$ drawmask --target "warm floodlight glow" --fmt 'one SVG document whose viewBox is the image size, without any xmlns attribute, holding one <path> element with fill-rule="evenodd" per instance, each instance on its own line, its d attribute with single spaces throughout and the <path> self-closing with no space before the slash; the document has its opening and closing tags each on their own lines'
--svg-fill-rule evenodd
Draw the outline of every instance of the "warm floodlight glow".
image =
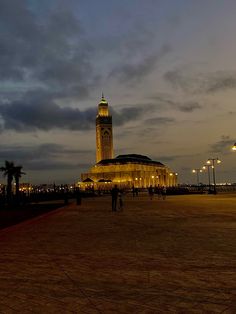
<svg viewBox="0 0 236 314">
<path fill-rule="evenodd" d="M 232 148 L 233 151 L 236 151 L 236 142 L 235 142 Z"/>
<path fill-rule="evenodd" d="M 152 179 L 154 179 L 154 176 L 152 174 Z"/>
<path fill-rule="evenodd" d="M 173 173 L 168 174 L 171 176 L 173 176 Z"/>
<path fill-rule="evenodd" d="M 211 164 L 211 161 L 209 160 L 207 160 L 207 164 Z"/>
<path fill-rule="evenodd" d="M 196 173 L 196 170 L 194 169 L 193 168 L 192 173 Z"/>
<path fill-rule="evenodd" d="M 203 166 L 202 169 L 205 170 L 206 170 L 206 166 Z"/>
</svg>

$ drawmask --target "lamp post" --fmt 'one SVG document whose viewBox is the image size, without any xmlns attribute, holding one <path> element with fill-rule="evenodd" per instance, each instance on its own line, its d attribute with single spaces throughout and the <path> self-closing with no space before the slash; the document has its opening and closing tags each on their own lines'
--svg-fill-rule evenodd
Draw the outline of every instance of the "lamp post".
<svg viewBox="0 0 236 314">
<path fill-rule="evenodd" d="M 207 160 L 207 164 L 211 165 L 213 174 L 213 178 L 214 190 L 214 194 L 216 194 L 217 193 L 216 188 L 216 183 L 215 168 L 215 161 L 217 164 L 221 163 L 221 162 L 218 157 L 216 158 L 210 158 Z"/>
<path fill-rule="evenodd" d="M 208 176 L 208 192 L 209 194 L 211 190 L 210 186 L 211 188 L 211 184 L 210 180 L 211 182 L 210 175 L 210 169 L 209 168 L 212 166 L 208 164 L 209 165 L 205 165 L 201 168 L 204 170 L 206 170 L 207 168 Z"/>
<path fill-rule="evenodd" d="M 199 173 L 203 172 L 202 171 L 202 169 L 198 168 L 196 168 L 192 170 L 192 173 L 196 173 L 197 177 L 197 185 L 199 189 Z"/>
<path fill-rule="evenodd" d="M 236 151 L 236 141 L 232 147 L 232 150 L 235 151 Z"/>
</svg>

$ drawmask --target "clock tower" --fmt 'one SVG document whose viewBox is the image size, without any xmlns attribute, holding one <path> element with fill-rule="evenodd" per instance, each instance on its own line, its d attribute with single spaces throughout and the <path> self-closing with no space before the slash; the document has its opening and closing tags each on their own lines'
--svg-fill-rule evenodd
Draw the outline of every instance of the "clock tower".
<svg viewBox="0 0 236 314">
<path fill-rule="evenodd" d="M 97 163 L 102 160 L 107 159 L 112 159 L 113 157 L 113 144 L 112 123 L 112 117 L 109 113 L 108 108 L 108 102 L 107 102 L 102 93 L 102 98 L 99 104 L 98 105 L 98 113 L 96 119 L 96 161 Z"/>
</svg>

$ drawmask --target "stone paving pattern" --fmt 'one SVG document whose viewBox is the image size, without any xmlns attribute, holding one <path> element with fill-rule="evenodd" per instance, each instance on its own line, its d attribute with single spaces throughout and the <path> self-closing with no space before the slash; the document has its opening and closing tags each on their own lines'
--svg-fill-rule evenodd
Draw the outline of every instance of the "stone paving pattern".
<svg viewBox="0 0 236 314">
<path fill-rule="evenodd" d="M 7 229 L 0 231 L 0 313 L 154 313 L 236 313 L 236 195 L 217 195 L 171 196 L 164 200 L 149 200 L 146 195 L 135 198 L 125 196 L 125 206 L 123 212 L 111 212 L 111 200 L 109 196 L 90 199 L 84 199 L 81 206 L 71 204 L 54 212 Z"/>
</svg>

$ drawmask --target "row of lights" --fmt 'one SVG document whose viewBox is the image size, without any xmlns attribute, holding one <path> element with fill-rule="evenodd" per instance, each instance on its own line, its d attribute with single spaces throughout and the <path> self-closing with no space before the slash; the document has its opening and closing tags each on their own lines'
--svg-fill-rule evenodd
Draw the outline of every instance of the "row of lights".
<svg viewBox="0 0 236 314">
<path fill-rule="evenodd" d="M 215 169 L 215 164 L 220 164 L 221 162 L 218 157 L 216 158 L 210 158 L 207 160 L 207 164 L 205 165 L 201 168 L 197 168 L 192 170 L 193 173 L 196 173 L 197 177 L 197 184 L 199 187 L 199 173 L 200 173 L 207 169 L 208 173 L 208 180 L 209 188 L 209 192 L 211 192 L 210 188 L 211 186 L 210 169 L 211 168 L 212 168 L 213 180 L 213 185 L 214 189 L 213 191 L 215 195 L 216 193 L 216 186 Z M 236 151 L 236 141 L 232 147 L 232 150 L 235 151 Z"/>
<path fill-rule="evenodd" d="M 199 173 L 200 173 L 207 169 L 208 173 L 208 178 L 209 192 L 211 192 L 211 185 L 210 172 L 210 168 L 212 168 L 213 180 L 213 193 L 216 194 L 216 182 L 215 169 L 215 165 L 221 163 L 221 159 L 220 161 L 218 157 L 216 158 L 209 158 L 206 163 L 202 168 L 197 168 L 192 170 L 193 173 L 196 173 L 197 177 L 197 184 L 199 187 Z M 236 151 L 236 148 L 235 149 Z"/>
<path fill-rule="evenodd" d="M 157 179 L 160 177 L 157 175 L 156 176 L 152 175 L 151 178 L 152 180 Z M 173 175 L 177 176 L 179 174 L 177 173 L 169 173 L 169 176 L 175 176 Z M 142 178 L 141 177 L 139 178 L 136 177 L 135 179 L 136 181 L 140 180 L 141 182 Z"/>
</svg>

